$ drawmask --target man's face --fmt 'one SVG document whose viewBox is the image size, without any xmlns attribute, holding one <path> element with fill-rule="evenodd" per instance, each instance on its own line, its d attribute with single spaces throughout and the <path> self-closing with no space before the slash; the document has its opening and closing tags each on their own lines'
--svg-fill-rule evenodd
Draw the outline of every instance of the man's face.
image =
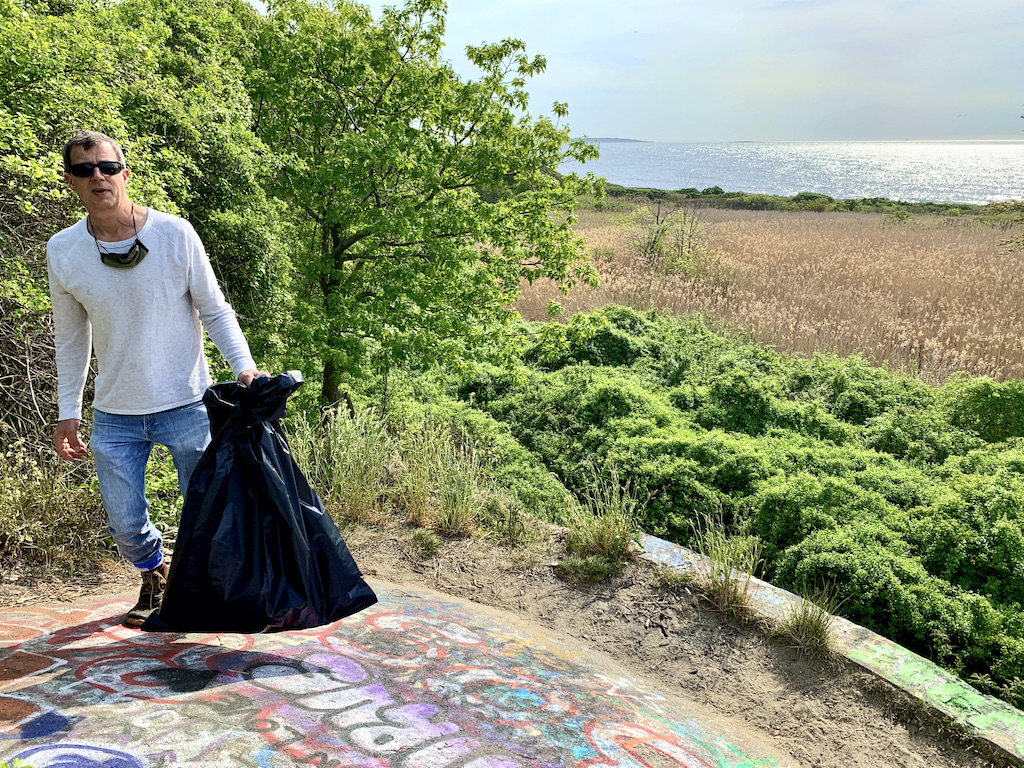
<svg viewBox="0 0 1024 768">
<path fill-rule="evenodd" d="M 65 171 L 64 178 L 76 192 L 89 213 L 115 210 L 127 203 L 126 184 L 131 172 L 125 167 L 120 173 L 111 176 L 103 176 L 97 167 L 89 177 L 78 178 Z M 104 161 L 118 161 L 117 153 L 113 147 L 105 143 L 99 143 L 88 149 L 77 146 L 72 148 L 69 155 L 70 165 L 81 163 L 98 163 Z"/>
</svg>

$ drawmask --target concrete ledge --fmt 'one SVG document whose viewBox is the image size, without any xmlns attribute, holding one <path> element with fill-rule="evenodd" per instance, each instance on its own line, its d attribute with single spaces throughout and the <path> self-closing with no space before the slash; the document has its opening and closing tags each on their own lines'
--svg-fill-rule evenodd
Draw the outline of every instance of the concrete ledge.
<svg viewBox="0 0 1024 768">
<path fill-rule="evenodd" d="M 969 732 L 1001 749 L 1016 759 L 1024 761 L 1024 713 L 993 697 L 982 694 L 962 680 L 922 657 L 869 630 L 837 616 L 834 634 L 834 649 L 840 654 L 909 693 L 950 718 Z M 709 570 L 709 560 L 700 554 L 658 538 L 642 534 L 640 540 L 647 560 L 674 568 L 705 573 Z M 752 577 L 748 594 L 751 605 L 757 613 L 780 621 L 802 600 L 799 596 Z"/>
</svg>

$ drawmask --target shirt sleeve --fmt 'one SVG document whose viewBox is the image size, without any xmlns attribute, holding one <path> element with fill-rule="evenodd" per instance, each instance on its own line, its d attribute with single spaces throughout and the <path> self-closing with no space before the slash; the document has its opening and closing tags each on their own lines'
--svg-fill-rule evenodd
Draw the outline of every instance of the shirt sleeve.
<svg viewBox="0 0 1024 768">
<path fill-rule="evenodd" d="M 257 368 L 251 354 L 250 349 L 238 322 L 236 313 L 227 301 L 217 282 L 215 274 L 200 238 L 191 225 L 187 225 L 187 248 L 189 267 L 189 289 L 193 304 L 196 308 L 203 326 L 214 344 L 231 367 L 236 378 L 242 371 Z"/>
<path fill-rule="evenodd" d="M 48 274 L 54 329 L 55 357 L 57 372 L 57 393 L 59 413 L 59 420 L 82 418 L 83 395 L 91 357 L 92 329 L 86 310 L 72 295 L 65 290 L 54 266 L 48 246 L 47 253 Z"/>
</svg>

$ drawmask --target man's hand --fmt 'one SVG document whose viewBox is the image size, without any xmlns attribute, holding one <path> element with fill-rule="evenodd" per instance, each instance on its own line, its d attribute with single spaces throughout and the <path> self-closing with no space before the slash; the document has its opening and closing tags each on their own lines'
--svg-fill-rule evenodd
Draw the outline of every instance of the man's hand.
<svg viewBox="0 0 1024 768">
<path fill-rule="evenodd" d="M 67 419 L 58 422 L 54 432 L 53 439 L 55 448 L 60 457 L 68 461 L 74 461 L 85 457 L 89 448 L 82 440 L 79 434 L 80 419 Z"/>
<path fill-rule="evenodd" d="M 241 372 L 238 377 L 239 382 L 247 388 L 255 378 L 261 377 L 270 377 L 269 372 L 252 369 L 248 369 Z"/>
</svg>

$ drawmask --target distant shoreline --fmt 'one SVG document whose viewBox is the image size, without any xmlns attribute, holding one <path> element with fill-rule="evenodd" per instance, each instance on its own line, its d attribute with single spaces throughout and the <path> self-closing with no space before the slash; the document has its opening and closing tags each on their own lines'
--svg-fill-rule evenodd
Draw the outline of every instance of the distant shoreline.
<svg viewBox="0 0 1024 768">
<path fill-rule="evenodd" d="M 846 140 L 824 139 L 728 140 L 721 141 L 705 140 L 673 140 L 657 141 L 615 137 L 579 137 L 584 141 L 590 143 L 613 143 L 706 145 L 731 144 L 890 144 L 1024 144 L 1024 138 L 958 138 L 954 139 L 932 138 L 910 139 L 864 139 Z"/>
<path fill-rule="evenodd" d="M 640 140 L 627 138 L 603 137 L 582 137 L 582 140 L 591 143 L 656 143 L 644 140 Z"/>
</svg>

